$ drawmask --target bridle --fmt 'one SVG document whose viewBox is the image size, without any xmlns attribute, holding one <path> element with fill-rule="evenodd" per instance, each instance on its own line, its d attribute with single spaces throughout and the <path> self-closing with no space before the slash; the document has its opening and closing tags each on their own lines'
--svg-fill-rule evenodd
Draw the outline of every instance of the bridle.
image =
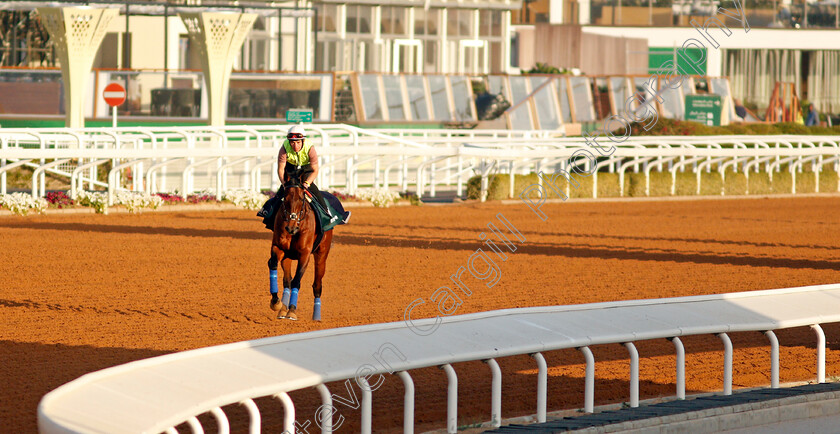
<svg viewBox="0 0 840 434">
<path fill-rule="evenodd" d="M 289 212 L 290 211 L 287 207 L 287 202 L 284 197 L 282 200 L 283 220 L 287 222 L 296 222 L 295 227 L 299 226 L 300 222 L 306 218 L 307 214 L 307 208 L 305 199 L 302 199 L 302 204 L 301 211 L 297 213 Z M 294 185 L 291 185 L 285 188 L 303 188 Z"/>
</svg>

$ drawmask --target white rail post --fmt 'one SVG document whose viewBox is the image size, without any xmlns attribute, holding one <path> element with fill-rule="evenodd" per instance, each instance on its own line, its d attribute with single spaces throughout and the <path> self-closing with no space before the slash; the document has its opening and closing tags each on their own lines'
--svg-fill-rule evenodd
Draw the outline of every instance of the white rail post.
<svg viewBox="0 0 840 434">
<path fill-rule="evenodd" d="M 732 395 L 732 375 L 733 353 L 733 347 L 730 339 L 726 333 L 721 333 L 717 335 L 723 342 L 724 346 L 724 376 L 723 380 L 724 384 L 724 395 Z"/>
<path fill-rule="evenodd" d="M 284 412 L 284 433 L 295 434 L 295 410 L 294 405 L 289 395 L 285 392 L 281 392 L 273 396 L 280 400 L 283 406 Z"/>
<path fill-rule="evenodd" d="M 670 339 L 675 346 L 676 352 L 676 393 L 678 399 L 685 399 L 685 352 L 684 347 L 681 341 L 677 336 Z"/>
<path fill-rule="evenodd" d="M 545 360 L 541 353 L 537 352 L 530 355 L 536 360 L 538 367 L 537 401 L 537 420 L 540 424 L 546 422 L 547 392 L 547 365 Z"/>
<path fill-rule="evenodd" d="M 414 398 L 415 390 L 413 381 L 410 375 L 405 371 L 401 371 L 397 373 L 402 380 L 405 388 L 404 403 L 404 417 L 403 432 L 406 434 L 413 434 L 414 430 Z"/>
<path fill-rule="evenodd" d="M 512 160 L 509 164 L 509 198 L 514 198 L 515 194 L 515 172 L 514 161 Z"/>
<path fill-rule="evenodd" d="M 212 408 L 211 413 L 214 417 L 218 425 L 218 434 L 229 434 L 230 430 L 229 422 L 225 414 L 221 408 L 217 407 L 213 409 Z"/>
<path fill-rule="evenodd" d="M 765 331 L 764 334 L 769 339 L 771 346 L 771 388 L 779 388 L 779 344 L 778 340 L 773 331 Z"/>
<path fill-rule="evenodd" d="M 204 432 L 202 425 L 200 423 L 196 417 L 190 417 L 186 422 L 194 434 L 203 434 Z"/>
<path fill-rule="evenodd" d="M 589 413 L 594 413 L 594 386 L 595 364 L 594 357 L 591 351 L 588 347 L 584 346 L 577 349 L 583 353 L 586 361 L 585 380 L 584 412 Z"/>
<path fill-rule="evenodd" d="M 441 369 L 445 371 L 448 381 L 447 404 L 447 432 L 450 434 L 456 434 L 458 426 L 457 423 L 457 401 L 458 387 L 457 376 L 454 370 L 450 364 L 441 365 Z"/>
<path fill-rule="evenodd" d="M 819 324 L 811 325 L 811 329 L 816 333 L 818 341 L 817 344 L 817 379 L 818 383 L 825 383 L 825 352 L 826 342 L 824 333 L 822 329 Z"/>
<path fill-rule="evenodd" d="M 365 378 L 357 378 L 360 384 L 362 393 L 361 410 L 361 434 L 372 434 L 372 390 Z"/>
<path fill-rule="evenodd" d="M 431 163 L 429 170 L 429 177 L 430 197 L 432 198 L 436 197 L 436 181 L 435 179 L 436 165 L 435 163 Z"/>
<path fill-rule="evenodd" d="M 7 194 L 7 174 L 4 170 L 0 175 L 0 194 Z M 4 136 L 0 136 L 0 153 L 7 148 L 7 138 Z M 7 160 L 3 157 L 0 161 L 0 167 L 5 166 Z M 460 177 L 459 179 L 459 196 L 460 194 Z M 459 159 L 460 162 L 460 156 Z"/>
<path fill-rule="evenodd" d="M 627 349 L 630 355 L 630 407 L 634 408 L 639 406 L 639 355 L 635 345 L 631 342 L 625 342 L 624 345 Z"/>
<path fill-rule="evenodd" d="M 331 411 L 327 411 L 325 416 L 322 421 L 316 413 L 317 422 L 321 427 L 322 434 L 330 434 L 333 430 L 333 418 L 332 420 L 333 412 Z M 321 398 L 322 407 L 328 409 L 332 410 L 332 401 L 330 393 L 327 387 L 323 384 L 320 384 L 315 387 Z"/>
<path fill-rule="evenodd" d="M 249 434 L 261 434 L 261 418 L 258 407 L 256 405 L 251 399 L 247 399 L 240 402 L 239 404 L 244 406 L 247 410 L 250 418 L 249 429 Z"/>
<path fill-rule="evenodd" d="M 463 161 L 461 155 L 457 159 L 457 174 L 458 172 L 457 181 L 457 188 L 456 193 L 459 198 L 463 195 L 463 177 L 462 173 L 463 169 Z"/>
<path fill-rule="evenodd" d="M 497 362 L 493 359 L 488 359 L 484 361 L 490 368 L 492 373 L 491 394 L 491 422 L 492 426 L 497 428 L 501 426 L 502 379 L 502 376 L 500 368 Z"/>
</svg>

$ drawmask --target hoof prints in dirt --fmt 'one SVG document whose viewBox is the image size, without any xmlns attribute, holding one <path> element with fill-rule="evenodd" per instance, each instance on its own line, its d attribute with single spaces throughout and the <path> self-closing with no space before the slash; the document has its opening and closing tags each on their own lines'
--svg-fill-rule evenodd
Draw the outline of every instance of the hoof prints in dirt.
<svg viewBox="0 0 840 434">
<path fill-rule="evenodd" d="M 221 321 L 236 323 L 240 323 L 245 322 L 259 324 L 265 324 L 265 321 L 256 320 L 244 315 L 240 318 L 228 316 L 224 314 L 215 315 L 207 315 L 198 311 L 198 316 L 194 316 L 181 312 L 174 311 L 156 310 L 152 309 L 147 311 L 143 311 L 135 309 L 104 309 L 96 307 L 70 305 L 52 304 L 36 302 L 28 299 L 20 301 L 4 299 L 0 299 L 0 309 L 5 308 L 21 308 L 29 310 L 70 311 L 78 313 L 83 313 L 92 312 L 98 314 L 116 314 L 126 316 L 131 316 L 140 315 L 146 317 L 150 317 L 154 314 L 163 316 L 167 318 L 177 318 L 179 317 L 194 321 L 198 320 Z"/>
</svg>

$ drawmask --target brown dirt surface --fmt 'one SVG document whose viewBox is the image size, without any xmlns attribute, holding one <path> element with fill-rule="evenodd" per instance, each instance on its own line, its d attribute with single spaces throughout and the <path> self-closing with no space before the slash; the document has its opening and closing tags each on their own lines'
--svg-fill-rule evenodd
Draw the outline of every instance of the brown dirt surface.
<svg viewBox="0 0 840 434">
<path fill-rule="evenodd" d="M 312 269 L 303 280 L 298 322 L 274 320 L 268 305 L 267 262 L 271 235 L 249 211 L 183 212 L 107 215 L 57 215 L 0 218 L 0 432 L 35 432 L 37 403 L 45 393 L 85 373 L 147 357 L 194 348 L 312 330 L 401 320 L 407 303 L 419 297 L 428 298 L 481 244 L 479 236 L 500 211 L 528 238 L 501 266 L 502 279 L 494 288 L 476 288 L 458 309 L 458 314 L 509 308 L 748 291 L 840 282 L 840 197 L 785 199 L 546 204 L 548 220 L 542 221 L 524 205 L 483 204 L 354 209 L 351 224 L 337 228 L 324 285 L 324 322 L 310 321 Z M 549 410 L 581 408 L 583 404 L 584 358 L 575 350 L 549 352 Z M 686 337 L 687 393 L 721 390 L 723 357 L 721 340 L 713 336 Z M 481 361 L 454 365 L 459 375 L 459 424 L 466 425 L 490 420 L 490 371 Z M 527 355 L 503 359 L 503 417 L 535 413 L 536 365 Z M 625 349 L 617 344 L 592 347 L 596 360 L 596 404 L 627 401 L 629 360 Z M 674 395 L 674 351 L 671 342 L 661 341 L 640 342 L 642 399 Z M 769 385 L 769 346 L 761 333 L 734 333 L 735 387 Z M 816 338 L 804 328 L 780 331 L 782 382 L 811 381 L 816 377 Z M 418 431 L 445 427 L 445 373 L 432 368 L 415 371 Z M 394 375 L 374 395 L 374 430 L 399 431 L 402 421 L 402 384 Z M 826 326 L 828 377 L 840 376 L 840 327 Z M 315 390 L 293 392 L 299 421 L 313 414 L 319 399 Z M 282 424 L 277 400 L 261 399 L 265 427 L 271 431 Z M 341 407 L 345 433 L 358 430 L 359 411 Z M 235 430 L 243 430 L 244 409 L 228 406 Z M 347 396 L 342 384 L 331 384 L 332 392 Z M 212 418 L 201 416 L 207 430 L 212 430 Z"/>
</svg>

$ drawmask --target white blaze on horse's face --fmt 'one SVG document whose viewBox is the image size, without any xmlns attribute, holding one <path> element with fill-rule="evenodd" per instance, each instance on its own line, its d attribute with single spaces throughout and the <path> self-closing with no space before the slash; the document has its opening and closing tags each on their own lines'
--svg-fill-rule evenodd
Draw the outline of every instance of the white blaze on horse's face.
<svg viewBox="0 0 840 434">
<path fill-rule="evenodd" d="M 283 202 L 284 222 L 284 230 L 291 235 L 295 235 L 300 232 L 300 224 L 306 216 L 305 211 L 305 205 L 306 203 L 303 197 L 303 190 L 298 187 L 288 188 Z"/>
</svg>

